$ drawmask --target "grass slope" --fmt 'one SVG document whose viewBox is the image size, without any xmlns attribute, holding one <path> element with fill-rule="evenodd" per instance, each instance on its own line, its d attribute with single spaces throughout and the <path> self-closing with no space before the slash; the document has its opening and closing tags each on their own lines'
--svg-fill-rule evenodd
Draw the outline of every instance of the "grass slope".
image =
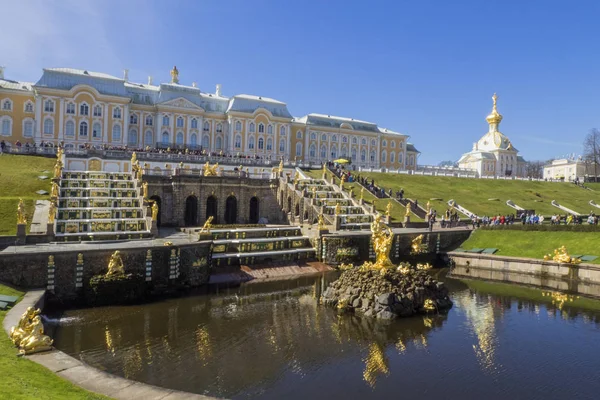
<svg viewBox="0 0 600 400">
<path fill-rule="evenodd" d="M 28 230 L 32 220 L 36 199 L 48 199 L 49 195 L 38 195 L 35 192 L 41 189 L 50 192 L 51 180 L 49 179 L 43 181 L 38 178 L 39 175 L 48 175 L 51 179 L 55 159 L 43 157 L 3 154 L 0 157 L 0 181 L 2 185 L 0 193 L 0 235 L 14 235 L 16 232 L 16 212 L 19 198 L 23 198 L 25 204 L 28 223 Z M 49 173 L 43 174 L 42 171 L 49 171 Z"/>
<path fill-rule="evenodd" d="M 44 367 L 24 358 L 16 356 L 17 351 L 6 334 L 3 331 L 0 335 L 0 398 L 13 400 L 24 399 L 59 399 L 63 400 L 76 399 L 108 399 L 107 397 L 88 392 L 59 377 Z M 0 294 L 15 296 L 23 296 L 21 292 L 0 284 Z M 0 311 L 0 323 L 4 318 L 7 311 Z"/>
<path fill-rule="evenodd" d="M 537 259 L 542 259 L 545 254 L 551 253 L 560 246 L 565 245 L 570 254 L 595 255 L 600 257 L 599 235 L 597 232 L 558 232 L 536 231 L 514 231 L 475 230 L 471 235 L 469 239 L 463 243 L 461 247 L 465 249 L 480 248 L 498 248 L 499 250 L 495 255 L 500 255 L 532 258 Z M 590 263 L 600 264 L 600 258 L 598 258 Z"/>
<path fill-rule="evenodd" d="M 448 200 L 453 199 L 469 210 L 479 215 L 492 215 L 514 213 L 514 209 L 506 205 L 507 199 L 526 209 L 532 209 L 545 215 L 551 215 L 561 211 L 550 204 L 553 199 L 560 204 L 581 213 L 587 214 L 593 207 L 588 204 L 591 199 L 600 205 L 600 192 L 586 190 L 569 183 L 492 180 L 485 179 L 408 175 L 389 173 L 373 173 L 361 172 L 360 175 L 375 180 L 375 184 L 394 191 L 404 188 L 406 197 L 417 200 L 423 205 L 432 198 L 439 198 L 443 201 L 431 201 L 432 205 L 438 212 L 446 209 Z M 489 198 L 498 200 L 490 201 Z M 594 210 L 600 212 L 600 209 Z"/>
</svg>

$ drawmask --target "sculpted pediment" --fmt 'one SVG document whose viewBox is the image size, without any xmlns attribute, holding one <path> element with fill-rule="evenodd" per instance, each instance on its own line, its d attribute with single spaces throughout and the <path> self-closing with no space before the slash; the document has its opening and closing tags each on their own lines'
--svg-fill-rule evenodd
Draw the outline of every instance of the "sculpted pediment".
<svg viewBox="0 0 600 400">
<path fill-rule="evenodd" d="M 174 99 L 161 103 L 159 103 L 159 105 L 172 107 L 186 109 L 190 109 L 204 111 L 203 108 L 182 97 Z"/>
</svg>

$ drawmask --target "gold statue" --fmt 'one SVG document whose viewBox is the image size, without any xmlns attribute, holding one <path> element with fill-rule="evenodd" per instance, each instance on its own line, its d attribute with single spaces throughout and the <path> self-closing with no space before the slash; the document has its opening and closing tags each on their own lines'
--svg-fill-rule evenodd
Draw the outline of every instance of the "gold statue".
<svg viewBox="0 0 600 400">
<path fill-rule="evenodd" d="M 208 161 L 207 161 L 203 169 L 203 176 L 217 176 L 218 172 L 218 163 L 217 163 L 213 166 L 212 167 Z"/>
<path fill-rule="evenodd" d="M 122 275 L 125 273 L 124 269 L 124 265 L 119 250 L 116 250 L 111 256 L 108 266 L 108 270 L 106 274 L 106 276 Z"/>
<path fill-rule="evenodd" d="M 201 229 L 199 233 L 210 233 L 210 230 L 212 226 L 213 216 L 209 216 L 208 218 Z"/>
<path fill-rule="evenodd" d="M 158 205 L 156 201 L 154 201 L 151 207 L 152 213 L 152 221 L 157 221 L 159 210 L 159 209 Z"/>
<path fill-rule="evenodd" d="M 324 161 L 322 170 L 323 174 L 326 174 L 327 170 L 327 167 L 325 162 Z"/>
<path fill-rule="evenodd" d="M 19 354 L 24 355 L 31 354 L 43 351 L 49 351 L 54 341 L 48 336 L 44 334 L 43 323 L 39 315 L 35 315 L 28 326 L 29 334 L 21 339 L 19 346 Z M 39 313 L 39 310 L 35 310 Z"/>
<path fill-rule="evenodd" d="M 10 330 L 9 336 L 14 345 L 19 346 L 22 339 L 31 333 L 30 324 L 34 317 L 40 314 L 40 309 L 35 309 L 32 307 L 28 307 L 25 312 L 21 317 L 18 322 L 17 326 L 13 326 Z"/>
<path fill-rule="evenodd" d="M 146 182 L 145 181 L 142 185 L 143 200 L 148 198 L 148 183 Z"/>
<path fill-rule="evenodd" d="M 131 162 L 132 166 L 135 165 L 137 165 L 138 160 L 137 159 L 137 155 L 135 151 L 132 153 Z"/>
<path fill-rule="evenodd" d="M 55 220 L 56 208 L 56 204 L 54 200 L 51 200 L 50 203 L 48 214 L 48 223 L 52 224 Z"/>
<path fill-rule="evenodd" d="M 283 157 L 280 161 L 278 171 L 280 173 L 282 173 L 284 168 Z"/>
<path fill-rule="evenodd" d="M 577 264 L 581 263 L 581 259 L 571 257 L 568 253 L 566 248 L 564 245 L 557 249 L 554 250 L 554 254 L 548 254 L 544 256 L 544 260 L 548 261 L 551 260 L 561 263 L 573 264 Z"/>
<path fill-rule="evenodd" d="M 63 165 L 61 160 L 57 160 L 54 167 L 54 178 L 56 179 L 60 179 L 62 174 L 62 169 Z"/>
<path fill-rule="evenodd" d="M 363 200 L 364 191 L 364 187 L 361 187 L 360 194 L 360 200 Z"/>
<path fill-rule="evenodd" d="M 428 214 L 430 211 L 431 205 L 429 200 L 426 204 L 426 210 Z"/>
<path fill-rule="evenodd" d="M 322 214 L 319 214 L 318 219 L 318 230 L 320 231 L 325 229 L 325 227 L 324 218 Z"/>
<path fill-rule="evenodd" d="M 19 201 L 17 209 L 17 224 L 26 224 L 27 222 L 25 211 L 24 203 L 22 198 L 20 198 Z"/>
<path fill-rule="evenodd" d="M 313 199 L 316 198 L 316 186 L 313 186 L 312 191 L 312 197 Z"/>
<path fill-rule="evenodd" d="M 63 155 L 64 155 L 64 151 L 62 147 L 58 146 L 57 148 L 57 152 L 56 155 L 58 160 L 61 160 Z"/>
<path fill-rule="evenodd" d="M 394 266 L 389 258 L 389 253 L 391 249 L 393 240 L 393 233 L 390 228 L 381 221 L 381 215 L 377 214 L 371 224 L 371 229 L 372 235 L 371 239 L 376 256 L 376 262 L 374 263 L 367 262 L 363 264 L 363 268 L 379 270 L 386 270 L 394 267 Z"/>
<path fill-rule="evenodd" d="M 179 84 L 179 78 L 178 80 L 179 72 L 176 66 L 175 65 L 171 71 L 170 70 L 171 79 L 171 83 Z"/>
<path fill-rule="evenodd" d="M 424 236 L 425 235 L 421 234 L 411 241 L 411 254 L 419 254 L 424 253 L 427 249 L 427 245 L 422 243 Z"/>
<path fill-rule="evenodd" d="M 346 175 L 344 174 L 341 175 L 341 180 L 340 187 L 344 187 L 343 186 L 346 181 Z"/>
<path fill-rule="evenodd" d="M 411 212 L 411 205 L 410 201 L 407 201 L 406 208 L 406 210 L 405 217 L 409 217 Z"/>
<path fill-rule="evenodd" d="M 386 210 L 385 215 L 388 217 L 390 217 L 391 210 L 392 208 L 391 201 L 388 201 L 388 203 L 386 207 Z"/>
<path fill-rule="evenodd" d="M 334 209 L 334 213 L 335 215 L 339 215 L 341 212 L 341 205 L 338 203 L 337 203 Z"/>
<path fill-rule="evenodd" d="M 56 182 L 52 182 L 51 187 L 51 198 L 58 198 L 59 196 L 59 187 L 57 183 Z"/>
</svg>

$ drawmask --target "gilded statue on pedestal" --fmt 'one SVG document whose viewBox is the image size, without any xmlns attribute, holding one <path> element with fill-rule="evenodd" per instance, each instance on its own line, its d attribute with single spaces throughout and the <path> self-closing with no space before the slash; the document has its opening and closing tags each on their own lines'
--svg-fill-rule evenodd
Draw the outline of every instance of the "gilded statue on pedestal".
<svg viewBox="0 0 600 400">
<path fill-rule="evenodd" d="M 51 338 L 44 334 L 43 324 L 40 315 L 41 311 L 30 306 L 21 317 L 17 326 L 11 328 L 10 333 L 10 337 L 12 341 L 19 349 L 19 354 L 23 355 L 50 350 L 53 342 Z"/>
<path fill-rule="evenodd" d="M 325 162 L 324 161 L 322 170 L 323 174 L 326 174 L 327 170 L 327 167 Z"/>
<path fill-rule="evenodd" d="M 132 153 L 131 162 L 132 166 L 136 164 L 138 160 L 137 159 L 137 155 L 135 151 Z"/>
<path fill-rule="evenodd" d="M 322 214 L 319 214 L 318 217 L 318 230 L 324 230 L 325 228 L 324 218 Z"/>
<path fill-rule="evenodd" d="M 213 166 L 212 167 L 208 161 L 207 161 L 203 169 L 203 175 L 206 176 L 217 176 L 218 170 L 218 163 L 217 163 Z"/>
<path fill-rule="evenodd" d="M 56 208 L 56 204 L 54 200 L 51 200 L 50 203 L 48 215 L 48 223 L 52 224 L 55 220 Z"/>
<path fill-rule="evenodd" d="M 360 194 L 360 200 L 363 200 L 364 191 L 364 187 L 361 187 Z"/>
<path fill-rule="evenodd" d="M 157 221 L 159 210 L 159 209 L 158 205 L 156 201 L 154 201 L 151 208 L 152 212 L 152 221 Z"/>
<path fill-rule="evenodd" d="M 406 210 L 405 217 L 409 217 L 411 212 L 411 203 L 409 202 L 407 202 L 406 206 Z"/>
<path fill-rule="evenodd" d="M 391 229 L 381 221 L 381 215 L 377 214 L 371 224 L 371 229 L 372 235 L 371 239 L 376 256 L 376 260 L 375 264 L 367 262 L 363 264 L 363 268 L 382 270 L 393 268 L 394 266 L 389 258 L 389 253 L 391 249 L 393 240 L 393 233 Z"/>
<path fill-rule="evenodd" d="M 313 186 L 312 191 L 312 198 L 315 199 L 317 195 L 316 192 L 316 188 L 317 187 Z"/>
<path fill-rule="evenodd" d="M 278 172 L 281 173 L 283 172 L 284 166 L 283 159 L 281 159 L 279 165 Z"/>
<path fill-rule="evenodd" d="M 339 215 L 341 212 L 341 205 L 338 203 L 337 203 L 334 209 L 334 213 L 335 215 Z"/>
<path fill-rule="evenodd" d="M 430 211 L 431 205 L 429 200 L 426 204 L 426 210 L 428 214 Z"/>
<path fill-rule="evenodd" d="M 427 248 L 427 245 L 422 243 L 424 236 L 425 235 L 421 234 L 411 241 L 411 254 L 420 254 L 425 252 Z"/>
<path fill-rule="evenodd" d="M 551 260 L 561 263 L 576 264 L 582 263 L 579 258 L 574 258 L 569 255 L 565 246 L 564 245 L 557 249 L 554 250 L 554 254 L 548 254 L 544 256 L 544 260 L 548 261 Z"/>
<path fill-rule="evenodd" d="M 179 72 L 176 66 L 175 65 L 171 71 L 170 70 L 171 79 L 171 83 L 173 83 L 178 84 L 179 82 L 178 75 L 179 77 Z"/>
<path fill-rule="evenodd" d="M 142 185 L 142 189 L 143 199 L 147 199 L 148 197 L 148 183 L 146 182 L 145 181 Z"/>
<path fill-rule="evenodd" d="M 20 197 L 17 209 L 17 224 L 25 224 L 27 223 L 24 204 L 22 197 L 21 199 Z"/>
<path fill-rule="evenodd" d="M 62 172 L 62 166 L 63 168 L 62 162 L 61 160 L 57 160 L 55 165 L 54 168 L 54 178 L 59 179 L 61 178 Z"/>
<path fill-rule="evenodd" d="M 111 256 L 108 266 L 108 270 L 105 276 L 124 275 L 125 271 L 124 270 L 124 265 L 119 250 L 116 250 Z"/>
<path fill-rule="evenodd" d="M 212 226 L 213 216 L 209 216 L 208 218 L 201 229 L 199 233 L 210 233 L 210 230 Z"/>
<path fill-rule="evenodd" d="M 56 182 L 52 182 L 51 187 L 51 198 L 58 198 L 59 196 L 59 187 L 57 183 Z"/>
<path fill-rule="evenodd" d="M 390 213 L 391 213 L 392 206 L 390 201 L 388 201 L 388 203 L 386 207 L 386 210 L 385 215 L 388 217 L 390 217 Z"/>
</svg>

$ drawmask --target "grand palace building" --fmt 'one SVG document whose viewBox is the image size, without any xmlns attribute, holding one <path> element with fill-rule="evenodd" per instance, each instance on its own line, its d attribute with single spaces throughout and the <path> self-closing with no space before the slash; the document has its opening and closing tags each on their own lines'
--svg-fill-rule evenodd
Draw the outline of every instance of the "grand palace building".
<svg viewBox="0 0 600 400">
<path fill-rule="evenodd" d="M 416 170 L 418 152 L 407 140 L 409 136 L 380 127 L 376 124 L 355 119 L 313 113 L 300 117 L 293 117 L 284 102 L 265 97 L 241 94 L 228 97 L 221 94 L 221 86 L 217 84 L 215 93 L 202 92 L 195 83 L 188 86 L 179 83 L 179 72 L 175 66 L 171 72 L 171 82 L 154 84 L 151 77 L 143 84 L 129 81 L 126 69 L 123 78 L 90 71 L 66 68 L 46 68 L 37 83 L 19 82 L 5 78 L 3 68 L 0 68 L 0 138 L 8 144 L 45 143 L 53 145 L 63 143 L 65 148 L 96 147 L 162 148 L 200 150 L 210 152 L 264 157 L 318 163 L 339 158 L 350 158 L 354 166 L 400 170 Z"/>
</svg>

